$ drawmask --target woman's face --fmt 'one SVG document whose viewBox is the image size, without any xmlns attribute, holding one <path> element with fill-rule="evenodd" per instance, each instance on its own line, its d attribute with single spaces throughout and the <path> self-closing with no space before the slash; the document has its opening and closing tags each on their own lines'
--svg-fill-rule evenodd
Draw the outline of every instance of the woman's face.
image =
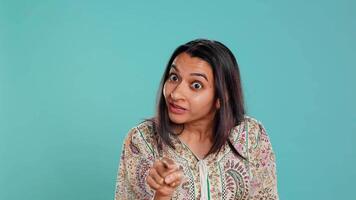
<svg viewBox="0 0 356 200">
<path fill-rule="evenodd" d="M 210 123 L 214 118 L 215 112 L 218 105 L 214 98 L 215 90 L 213 72 L 210 64 L 200 58 L 192 57 L 186 53 L 181 53 L 174 60 L 170 69 L 168 77 L 164 85 L 163 92 L 168 110 L 170 120 L 177 124 L 205 121 Z"/>
</svg>

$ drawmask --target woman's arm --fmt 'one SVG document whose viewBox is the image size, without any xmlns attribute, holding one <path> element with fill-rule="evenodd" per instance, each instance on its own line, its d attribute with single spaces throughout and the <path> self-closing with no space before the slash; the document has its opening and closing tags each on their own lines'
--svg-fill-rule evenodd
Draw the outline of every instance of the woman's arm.
<svg viewBox="0 0 356 200">
<path fill-rule="evenodd" d="M 123 145 L 117 177 L 115 195 L 115 200 L 125 200 L 148 199 L 148 200 L 153 198 L 153 192 L 146 183 L 146 177 L 147 177 L 149 168 L 152 166 L 154 159 L 153 153 L 150 146 L 147 143 L 143 135 L 138 128 L 131 129 L 126 138 Z"/>
<path fill-rule="evenodd" d="M 275 157 L 270 140 L 267 134 L 265 129 L 261 123 L 251 123 L 252 126 L 250 130 L 249 137 L 250 141 L 249 144 L 250 153 L 249 158 L 251 174 L 251 199 L 255 200 L 264 199 L 278 200 L 279 198 L 277 188 L 277 183 L 276 164 Z"/>
</svg>

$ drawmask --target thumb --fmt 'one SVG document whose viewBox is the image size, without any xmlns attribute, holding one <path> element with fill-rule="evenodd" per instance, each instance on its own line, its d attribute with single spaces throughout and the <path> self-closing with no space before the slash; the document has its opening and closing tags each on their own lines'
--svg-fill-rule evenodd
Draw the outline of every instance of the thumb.
<svg viewBox="0 0 356 200">
<path fill-rule="evenodd" d="M 175 169 L 173 170 L 178 169 L 178 167 L 172 159 L 165 157 L 163 159 L 162 157 L 161 163 L 162 161 L 163 165 L 165 168 L 170 170 Z"/>
</svg>

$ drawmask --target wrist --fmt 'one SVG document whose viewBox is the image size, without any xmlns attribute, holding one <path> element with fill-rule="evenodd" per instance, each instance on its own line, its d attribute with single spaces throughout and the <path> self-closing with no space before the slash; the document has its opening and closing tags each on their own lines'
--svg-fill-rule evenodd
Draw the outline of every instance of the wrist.
<svg viewBox="0 0 356 200">
<path fill-rule="evenodd" d="M 161 195 L 155 194 L 153 200 L 171 200 L 171 196 L 163 196 Z"/>
</svg>

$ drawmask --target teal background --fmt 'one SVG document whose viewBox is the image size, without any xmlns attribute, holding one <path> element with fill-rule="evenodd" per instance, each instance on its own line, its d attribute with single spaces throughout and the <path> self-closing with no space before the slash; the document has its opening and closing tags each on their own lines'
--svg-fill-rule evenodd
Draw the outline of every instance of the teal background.
<svg viewBox="0 0 356 200">
<path fill-rule="evenodd" d="M 328 1 L 324 0 L 300 1 L 271 0 L 227 1 L 214 2 L 210 1 L 71 1 L 67 0 L 55 1 L 0 1 L 0 200 L 46 200 L 92 200 L 113 199 L 116 176 L 122 142 L 128 130 L 143 119 L 153 114 L 156 94 L 161 75 L 171 53 L 180 44 L 199 37 L 218 40 L 230 47 L 239 61 L 247 105 L 248 113 L 262 122 L 268 131 L 277 157 L 278 187 L 281 199 L 295 200 L 306 199 L 355 199 L 356 159 L 356 96 L 355 91 L 356 60 L 356 2 L 350 0 Z"/>
</svg>

